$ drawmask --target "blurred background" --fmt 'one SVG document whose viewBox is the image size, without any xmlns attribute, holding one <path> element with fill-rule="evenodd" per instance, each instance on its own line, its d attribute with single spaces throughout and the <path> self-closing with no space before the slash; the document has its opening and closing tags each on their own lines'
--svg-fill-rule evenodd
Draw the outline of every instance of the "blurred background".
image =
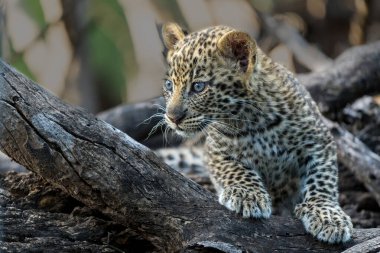
<svg viewBox="0 0 380 253">
<path fill-rule="evenodd" d="M 160 95 L 165 67 L 161 52 L 162 47 L 156 27 L 157 23 L 176 21 L 189 32 L 212 25 L 225 24 L 248 32 L 265 52 L 295 72 L 302 73 L 317 70 L 324 66 L 346 49 L 352 46 L 363 44 L 380 39 L 380 1 L 371 0 L 196 0 L 21 0 L 0 0 L 0 55 L 9 63 L 26 75 L 69 103 L 81 106 L 95 113 L 125 102 L 129 103 L 146 100 Z"/>
</svg>

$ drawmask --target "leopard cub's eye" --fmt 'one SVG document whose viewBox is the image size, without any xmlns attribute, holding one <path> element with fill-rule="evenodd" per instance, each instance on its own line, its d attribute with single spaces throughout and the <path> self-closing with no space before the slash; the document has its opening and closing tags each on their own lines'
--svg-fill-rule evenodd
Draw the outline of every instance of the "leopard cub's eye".
<svg viewBox="0 0 380 253">
<path fill-rule="evenodd" d="M 206 83 L 204 82 L 195 82 L 193 83 L 191 88 L 193 92 L 198 93 L 202 92 L 205 88 L 206 87 Z"/>
<path fill-rule="evenodd" d="M 168 80 L 166 80 L 164 86 L 166 90 L 171 92 L 173 89 L 173 85 L 172 81 Z"/>
</svg>

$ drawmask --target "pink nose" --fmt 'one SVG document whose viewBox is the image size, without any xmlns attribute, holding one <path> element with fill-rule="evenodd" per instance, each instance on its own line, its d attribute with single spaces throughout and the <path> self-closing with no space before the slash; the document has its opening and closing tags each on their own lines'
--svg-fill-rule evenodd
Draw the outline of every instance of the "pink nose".
<svg viewBox="0 0 380 253">
<path fill-rule="evenodd" d="M 171 121 L 177 125 L 181 123 L 180 122 L 186 117 L 186 112 L 181 112 L 179 113 L 171 114 L 167 114 L 168 117 L 170 121 Z"/>
</svg>

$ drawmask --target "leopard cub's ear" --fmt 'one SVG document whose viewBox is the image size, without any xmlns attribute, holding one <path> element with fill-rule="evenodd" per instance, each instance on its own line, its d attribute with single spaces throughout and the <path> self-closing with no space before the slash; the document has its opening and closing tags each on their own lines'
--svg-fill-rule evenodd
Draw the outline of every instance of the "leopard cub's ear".
<svg viewBox="0 0 380 253">
<path fill-rule="evenodd" d="M 175 45 L 185 37 L 185 33 L 184 32 L 178 24 L 174 23 L 167 23 L 163 25 L 162 28 L 161 35 L 162 33 L 162 39 L 166 49 L 169 51 L 173 49 Z"/>
<path fill-rule="evenodd" d="M 255 41 L 251 39 L 249 35 L 246 33 L 238 31 L 231 31 L 222 36 L 217 43 L 217 47 L 220 51 L 221 55 L 239 64 L 241 70 L 245 73 L 251 73 L 256 62 L 256 50 L 257 50 Z"/>
</svg>

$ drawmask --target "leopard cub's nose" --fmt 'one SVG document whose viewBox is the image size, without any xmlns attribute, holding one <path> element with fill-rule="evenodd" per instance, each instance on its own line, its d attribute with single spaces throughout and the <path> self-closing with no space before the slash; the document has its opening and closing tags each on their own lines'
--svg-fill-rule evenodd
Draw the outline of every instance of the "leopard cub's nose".
<svg viewBox="0 0 380 253">
<path fill-rule="evenodd" d="M 179 111 L 169 112 L 168 111 L 167 116 L 169 119 L 171 121 L 177 125 L 179 125 L 183 120 L 186 116 L 187 110 L 185 111 Z"/>
</svg>

